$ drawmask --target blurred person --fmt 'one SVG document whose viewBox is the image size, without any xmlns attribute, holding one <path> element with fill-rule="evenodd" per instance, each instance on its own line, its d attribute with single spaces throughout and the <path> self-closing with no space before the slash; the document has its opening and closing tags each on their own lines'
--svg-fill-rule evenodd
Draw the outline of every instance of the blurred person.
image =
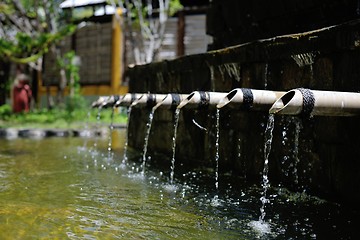
<svg viewBox="0 0 360 240">
<path fill-rule="evenodd" d="M 30 107 L 32 96 L 32 92 L 29 83 L 30 83 L 29 78 L 26 74 L 19 74 L 15 80 L 12 92 L 13 100 L 13 112 L 16 113 L 24 112 L 28 112 L 30 111 Z"/>
</svg>

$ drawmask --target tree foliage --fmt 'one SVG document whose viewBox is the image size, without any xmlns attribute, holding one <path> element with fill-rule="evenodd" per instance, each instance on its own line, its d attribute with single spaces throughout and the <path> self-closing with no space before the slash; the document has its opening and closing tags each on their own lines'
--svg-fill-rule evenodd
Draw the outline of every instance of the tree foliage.
<svg viewBox="0 0 360 240">
<path fill-rule="evenodd" d="M 0 4 L 0 60 L 24 64 L 28 64 L 34 68 L 40 70 L 42 63 L 42 56 L 49 50 L 50 46 L 54 44 L 65 36 L 72 33 L 75 29 L 74 25 L 63 24 L 61 21 L 61 13 L 58 7 L 58 1 L 48 0 L 3 0 Z"/>
<path fill-rule="evenodd" d="M 61 0 L 3 0 L 0 4 L 0 60 L 18 63 L 27 64 L 36 69 L 40 70 L 42 63 L 42 57 L 49 49 L 54 44 L 65 36 L 74 32 L 76 28 L 74 25 L 64 24 L 63 17 L 63 13 L 59 7 Z M 130 39 L 131 47 L 136 64 L 150 62 L 156 59 L 158 53 L 163 41 L 166 23 L 169 17 L 182 8 L 180 0 L 109 0 L 114 7 L 121 6 L 124 10 L 124 21 L 119 20 L 126 32 L 127 37 Z"/>
</svg>

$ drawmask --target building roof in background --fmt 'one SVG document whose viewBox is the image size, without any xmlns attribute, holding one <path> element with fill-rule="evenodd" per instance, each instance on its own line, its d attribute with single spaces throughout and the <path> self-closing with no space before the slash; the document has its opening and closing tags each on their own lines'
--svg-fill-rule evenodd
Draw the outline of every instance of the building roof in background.
<svg viewBox="0 0 360 240">
<path fill-rule="evenodd" d="M 98 5 L 104 5 L 106 4 L 106 0 L 65 0 L 60 4 L 60 8 L 64 8 L 62 9 L 68 8 L 89 6 Z"/>
<path fill-rule="evenodd" d="M 113 6 L 107 5 L 106 4 L 105 9 L 103 8 L 101 8 L 95 11 L 94 16 L 110 15 L 114 14 L 115 12 L 115 8 Z"/>
</svg>

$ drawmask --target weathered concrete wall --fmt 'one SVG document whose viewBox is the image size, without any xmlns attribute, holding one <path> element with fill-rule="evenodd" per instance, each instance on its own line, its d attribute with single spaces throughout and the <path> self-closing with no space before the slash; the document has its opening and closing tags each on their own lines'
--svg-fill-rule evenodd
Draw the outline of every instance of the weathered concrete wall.
<svg viewBox="0 0 360 240">
<path fill-rule="evenodd" d="M 285 0 L 274 0 L 270 1 L 266 0 L 238 1 L 240 0 L 212 0 L 208 11 L 207 26 L 207 33 L 215 38 L 210 49 L 218 49 L 255 40 L 273 37 L 286 34 L 291 34 L 313 30 L 342 23 L 349 20 L 358 19 L 360 12 L 359 0 L 293 0 L 289 1 Z"/>
<path fill-rule="evenodd" d="M 301 87 L 320 90 L 360 92 L 360 23 L 354 22 L 323 30 L 259 41 L 201 54 L 183 57 L 173 60 L 138 66 L 128 70 L 130 81 L 130 92 L 175 93 L 189 93 L 196 90 L 207 91 L 228 92 L 237 87 L 283 91 Z M 276 116 L 273 142 L 270 157 L 270 179 L 273 184 L 280 182 L 291 188 L 310 191 L 340 200 L 355 202 L 360 200 L 360 117 L 314 117 L 310 120 L 302 120 L 297 147 L 294 140 L 296 133 L 296 119 L 285 116 Z M 264 159 L 264 133 L 268 117 L 268 112 L 248 112 L 241 110 L 222 109 L 220 113 L 220 171 L 230 170 L 235 174 L 246 175 L 247 179 L 260 182 Z M 205 109 L 191 110 L 183 109 L 181 113 L 177 139 L 176 164 L 205 165 L 215 167 L 215 150 L 216 122 L 214 109 Z M 149 141 L 149 154 L 160 153 L 167 154 L 170 158 L 172 153 L 171 146 L 173 134 L 173 110 L 158 110 L 155 114 Z M 141 151 L 144 143 L 145 130 L 149 115 L 149 109 L 133 109 L 129 129 L 129 146 Z M 192 119 L 209 129 L 206 133 L 193 124 Z"/>
</svg>

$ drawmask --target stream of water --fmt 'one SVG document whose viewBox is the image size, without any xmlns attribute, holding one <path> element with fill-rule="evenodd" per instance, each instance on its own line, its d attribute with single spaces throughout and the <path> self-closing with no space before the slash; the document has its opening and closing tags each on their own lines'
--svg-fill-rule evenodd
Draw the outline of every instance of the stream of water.
<svg viewBox="0 0 360 240">
<path fill-rule="evenodd" d="M 219 187 L 219 147 L 220 129 L 220 109 L 217 109 L 216 112 L 216 132 L 215 151 L 215 164 L 216 162 L 215 169 L 215 184 L 216 194 L 213 198 L 211 203 L 213 207 L 214 206 L 220 206 L 221 204 L 221 202 L 218 195 Z"/>
<path fill-rule="evenodd" d="M 170 179 L 169 184 L 165 185 L 166 186 L 166 190 L 171 192 L 175 192 L 178 190 L 176 185 L 174 183 L 175 165 L 176 147 L 176 143 L 178 124 L 179 124 L 180 112 L 181 109 L 176 109 L 174 113 L 174 125 L 173 127 L 174 131 L 172 141 L 172 154 L 170 170 Z"/>
<path fill-rule="evenodd" d="M 267 195 L 269 187 L 270 187 L 268 174 L 269 170 L 269 154 L 270 154 L 273 135 L 274 123 L 274 115 L 270 114 L 268 118 L 267 127 L 266 125 L 265 133 L 264 156 L 264 163 L 262 175 L 262 185 L 263 189 L 262 194 L 260 198 L 261 203 L 260 212 L 260 216 L 258 221 L 254 221 L 250 222 L 250 226 L 251 226 L 263 235 L 272 233 L 270 224 L 268 224 L 265 220 L 266 213 L 265 208 L 266 204 L 269 204 L 270 202 L 269 198 L 267 198 Z"/>
<path fill-rule="evenodd" d="M 147 158 L 147 151 L 149 138 L 151 130 L 153 119 L 155 111 L 155 109 L 153 108 L 149 115 L 148 123 L 147 123 L 146 127 L 146 131 L 145 135 L 143 151 L 142 161 L 142 175 L 146 174 L 145 173 L 146 164 Z"/>
<path fill-rule="evenodd" d="M 116 110 L 115 108 L 112 108 L 111 117 L 111 122 L 109 128 L 110 131 L 108 139 L 108 149 L 107 147 L 108 153 L 108 160 L 112 160 L 113 159 L 112 144 L 112 135 L 113 135 L 112 133 L 114 129 L 114 114 Z"/>
<path fill-rule="evenodd" d="M 122 161 L 120 165 L 121 168 L 125 168 L 128 161 L 128 135 L 126 132 L 125 136 L 125 140 L 124 149 L 123 157 Z M 126 127 L 128 130 L 131 117 L 132 106 L 129 106 L 127 110 L 127 122 Z"/>
<path fill-rule="evenodd" d="M 266 197 L 270 202 L 266 207 L 266 222 L 270 231 L 254 227 L 251 223 L 258 221 L 261 204 L 259 198 L 263 196 L 263 187 L 245 182 L 236 176 L 219 172 L 221 178 L 217 191 L 214 186 L 214 172 L 199 168 L 194 169 L 180 164 L 173 176 L 178 189 L 176 192 L 166 190 L 169 180 L 170 169 L 161 171 L 149 161 L 146 175 L 142 178 L 137 177 L 142 164 L 140 155 L 130 149 L 127 155 L 129 162 L 122 168 L 118 167 L 123 161 L 126 129 L 113 129 L 117 136 L 112 138 L 113 159 L 108 161 L 108 137 L 88 138 L 74 138 L 70 137 L 37 139 L 0 139 L 0 239 L 355 239 L 358 235 L 359 214 L 353 206 L 342 206 L 303 194 L 293 193 L 275 186 L 268 186 Z M 97 141 L 97 162 L 84 155 L 94 150 L 93 145 Z M 217 194 L 223 203 L 218 206 L 212 206 L 212 196 Z M 84 147 L 85 139 L 89 143 Z"/>
</svg>

